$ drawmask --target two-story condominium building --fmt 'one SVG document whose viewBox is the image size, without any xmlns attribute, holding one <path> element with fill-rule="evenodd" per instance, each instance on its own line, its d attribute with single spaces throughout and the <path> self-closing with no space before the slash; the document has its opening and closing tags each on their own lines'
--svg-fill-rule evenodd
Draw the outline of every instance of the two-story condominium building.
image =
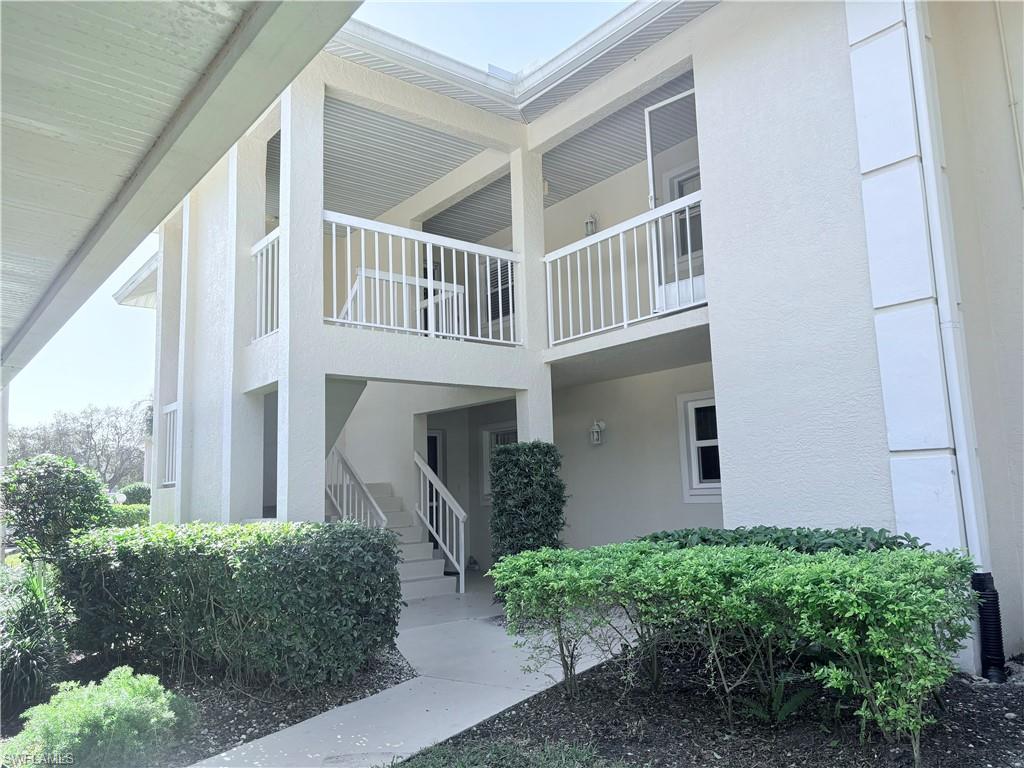
<svg viewBox="0 0 1024 768">
<path fill-rule="evenodd" d="M 547 64 L 520 75 L 481 71 L 356 21 L 346 25 L 160 226 L 160 254 L 119 293 L 127 303 L 155 298 L 158 334 L 154 431 L 154 518 L 169 521 L 319 520 L 340 518 L 393 527 L 402 537 L 407 598 L 460 590 L 466 576 L 489 566 L 489 452 L 505 442 L 540 439 L 558 444 L 569 494 L 565 540 L 571 546 L 602 544 L 672 527 L 745 525 L 872 526 L 911 532 L 937 547 L 962 547 L 997 578 L 1008 653 L 1024 650 L 1022 475 L 1021 5 L 984 3 L 723 3 L 688 1 L 632 5 Z"/>
</svg>

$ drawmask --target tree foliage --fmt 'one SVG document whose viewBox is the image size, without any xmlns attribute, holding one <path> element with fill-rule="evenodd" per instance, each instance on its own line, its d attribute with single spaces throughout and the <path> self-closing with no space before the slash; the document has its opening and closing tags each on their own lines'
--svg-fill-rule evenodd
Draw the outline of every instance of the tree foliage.
<svg viewBox="0 0 1024 768">
<path fill-rule="evenodd" d="M 53 454 L 73 458 L 77 464 L 96 470 L 106 488 L 113 489 L 143 478 L 145 441 L 150 429 L 147 423 L 153 412 L 146 401 L 125 407 L 89 407 L 77 412 L 58 412 L 49 422 L 30 427 L 11 428 L 9 435 L 9 461 L 27 459 L 40 454 Z"/>
</svg>

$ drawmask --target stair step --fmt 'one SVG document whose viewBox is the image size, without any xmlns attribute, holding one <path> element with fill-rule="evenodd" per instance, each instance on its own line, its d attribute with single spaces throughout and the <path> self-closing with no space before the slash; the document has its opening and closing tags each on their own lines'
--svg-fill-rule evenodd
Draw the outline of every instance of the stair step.
<svg viewBox="0 0 1024 768">
<path fill-rule="evenodd" d="M 426 559 L 408 561 L 401 563 L 398 568 L 400 579 L 403 582 L 437 576 L 443 576 L 445 561 L 442 559 L 436 559 L 432 558 Z"/>
<path fill-rule="evenodd" d="M 427 542 L 427 533 L 425 528 L 420 524 L 401 527 L 389 528 L 397 534 L 400 544 L 407 544 Z"/>
<path fill-rule="evenodd" d="M 452 594 L 456 593 L 458 581 L 456 576 L 437 576 L 433 577 L 403 581 L 401 586 L 403 599 L 407 601 L 414 599 Z"/>
<path fill-rule="evenodd" d="M 391 496 L 374 496 L 373 498 L 382 512 L 386 513 L 403 511 L 404 507 L 404 503 L 401 497 Z"/>
<path fill-rule="evenodd" d="M 404 562 L 408 562 L 416 560 L 432 559 L 434 552 L 434 547 L 432 542 L 424 541 L 423 542 L 407 543 L 399 544 L 399 551 Z"/>
<path fill-rule="evenodd" d="M 402 511 L 384 512 L 387 519 L 387 528 L 397 528 L 415 525 L 420 525 L 419 518 L 412 512 L 401 510 Z"/>
<path fill-rule="evenodd" d="M 394 495 L 393 491 L 393 487 L 391 483 L 384 482 L 382 483 L 367 483 L 366 486 L 368 491 L 374 498 Z"/>
</svg>

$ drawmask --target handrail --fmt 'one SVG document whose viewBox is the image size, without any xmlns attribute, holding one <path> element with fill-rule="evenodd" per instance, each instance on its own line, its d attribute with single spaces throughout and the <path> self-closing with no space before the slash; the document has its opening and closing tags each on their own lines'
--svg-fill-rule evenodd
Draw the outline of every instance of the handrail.
<svg viewBox="0 0 1024 768">
<path fill-rule="evenodd" d="M 251 255 L 256 256 L 260 250 L 264 248 L 273 241 L 279 237 L 281 228 L 277 227 L 255 244 L 251 249 Z"/>
<path fill-rule="evenodd" d="M 460 521 L 465 522 L 467 515 L 459 503 L 446 487 L 443 482 L 429 466 L 418 453 L 414 452 L 414 461 L 419 468 L 423 471 L 426 476 L 437 488 L 443 499 L 452 507 L 453 511 Z"/>
<path fill-rule="evenodd" d="M 325 222 L 358 228 L 419 241 L 443 247 L 521 263 L 521 257 L 514 252 L 411 229 L 378 221 L 330 211 L 325 209 L 322 216 Z"/>
<path fill-rule="evenodd" d="M 420 473 L 419 493 L 415 507 L 415 512 L 447 558 L 455 568 L 459 576 L 459 592 L 463 593 L 465 589 L 466 555 L 465 540 L 465 529 L 466 513 L 441 480 L 418 453 L 413 451 L 413 460 Z M 424 481 L 428 487 L 424 489 Z"/>
<path fill-rule="evenodd" d="M 544 256 L 544 262 L 551 262 L 576 251 L 595 245 L 616 235 L 660 218 L 701 202 L 703 192 L 699 190 L 686 196 L 682 197 L 633 217 L 620 223 L 558 249 Z"/>
<path fill-rule="evenodd" d="M 332 468 L 328 462 L 326 490 L 342 520 L 350 520 L 372 527 L 386 528 L 388 523 L 386 515 L 382 511 L 360 476 L 352 465 L 337 447 L 332 447 L 327 460 L 334 459 L 341 470 L 341 474 L 336 476 L 331 472 Z M 358 491 L 352 500 L 353 504 L 369 511 L 369 515 L 363 514 L 363 509 L 349 510 L 348 488 L 351 484 Z"/>
</svg>

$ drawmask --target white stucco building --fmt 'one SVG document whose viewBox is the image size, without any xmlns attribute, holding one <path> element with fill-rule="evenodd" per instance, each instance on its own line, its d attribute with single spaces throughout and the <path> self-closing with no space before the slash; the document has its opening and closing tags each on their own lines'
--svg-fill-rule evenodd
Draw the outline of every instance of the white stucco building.
<svg viewBox="0 0 1024 768">
<path fill-rule="evenodd" d="M 154 517 L 166 521 L 317 520 L 347 515 L 402 529 L 408 596 L 458 589 L 460 571 L 490 564 L 487 459 L 492 446 L 511 440 L 552 439 L 562 451 L 569 493 L 565 539 L 571 545 L 595 545 L 672 527 L 745 525 L 872 526 L 911 532 L 938 547 L 962 547 L 997 578 L 1008 654 L 1024 650 L 1024 517 L 1022 511 L 1021 5 L 1008 3 L 723 3 L 689 1 L 633 5 L 555 59 L 520 76 L 485 73 L 357 22 L 348 23 L 161 224 L 159 257 L 120 297 L 131 302 L 154 292 L 157 321 Z"/>
</svg>

